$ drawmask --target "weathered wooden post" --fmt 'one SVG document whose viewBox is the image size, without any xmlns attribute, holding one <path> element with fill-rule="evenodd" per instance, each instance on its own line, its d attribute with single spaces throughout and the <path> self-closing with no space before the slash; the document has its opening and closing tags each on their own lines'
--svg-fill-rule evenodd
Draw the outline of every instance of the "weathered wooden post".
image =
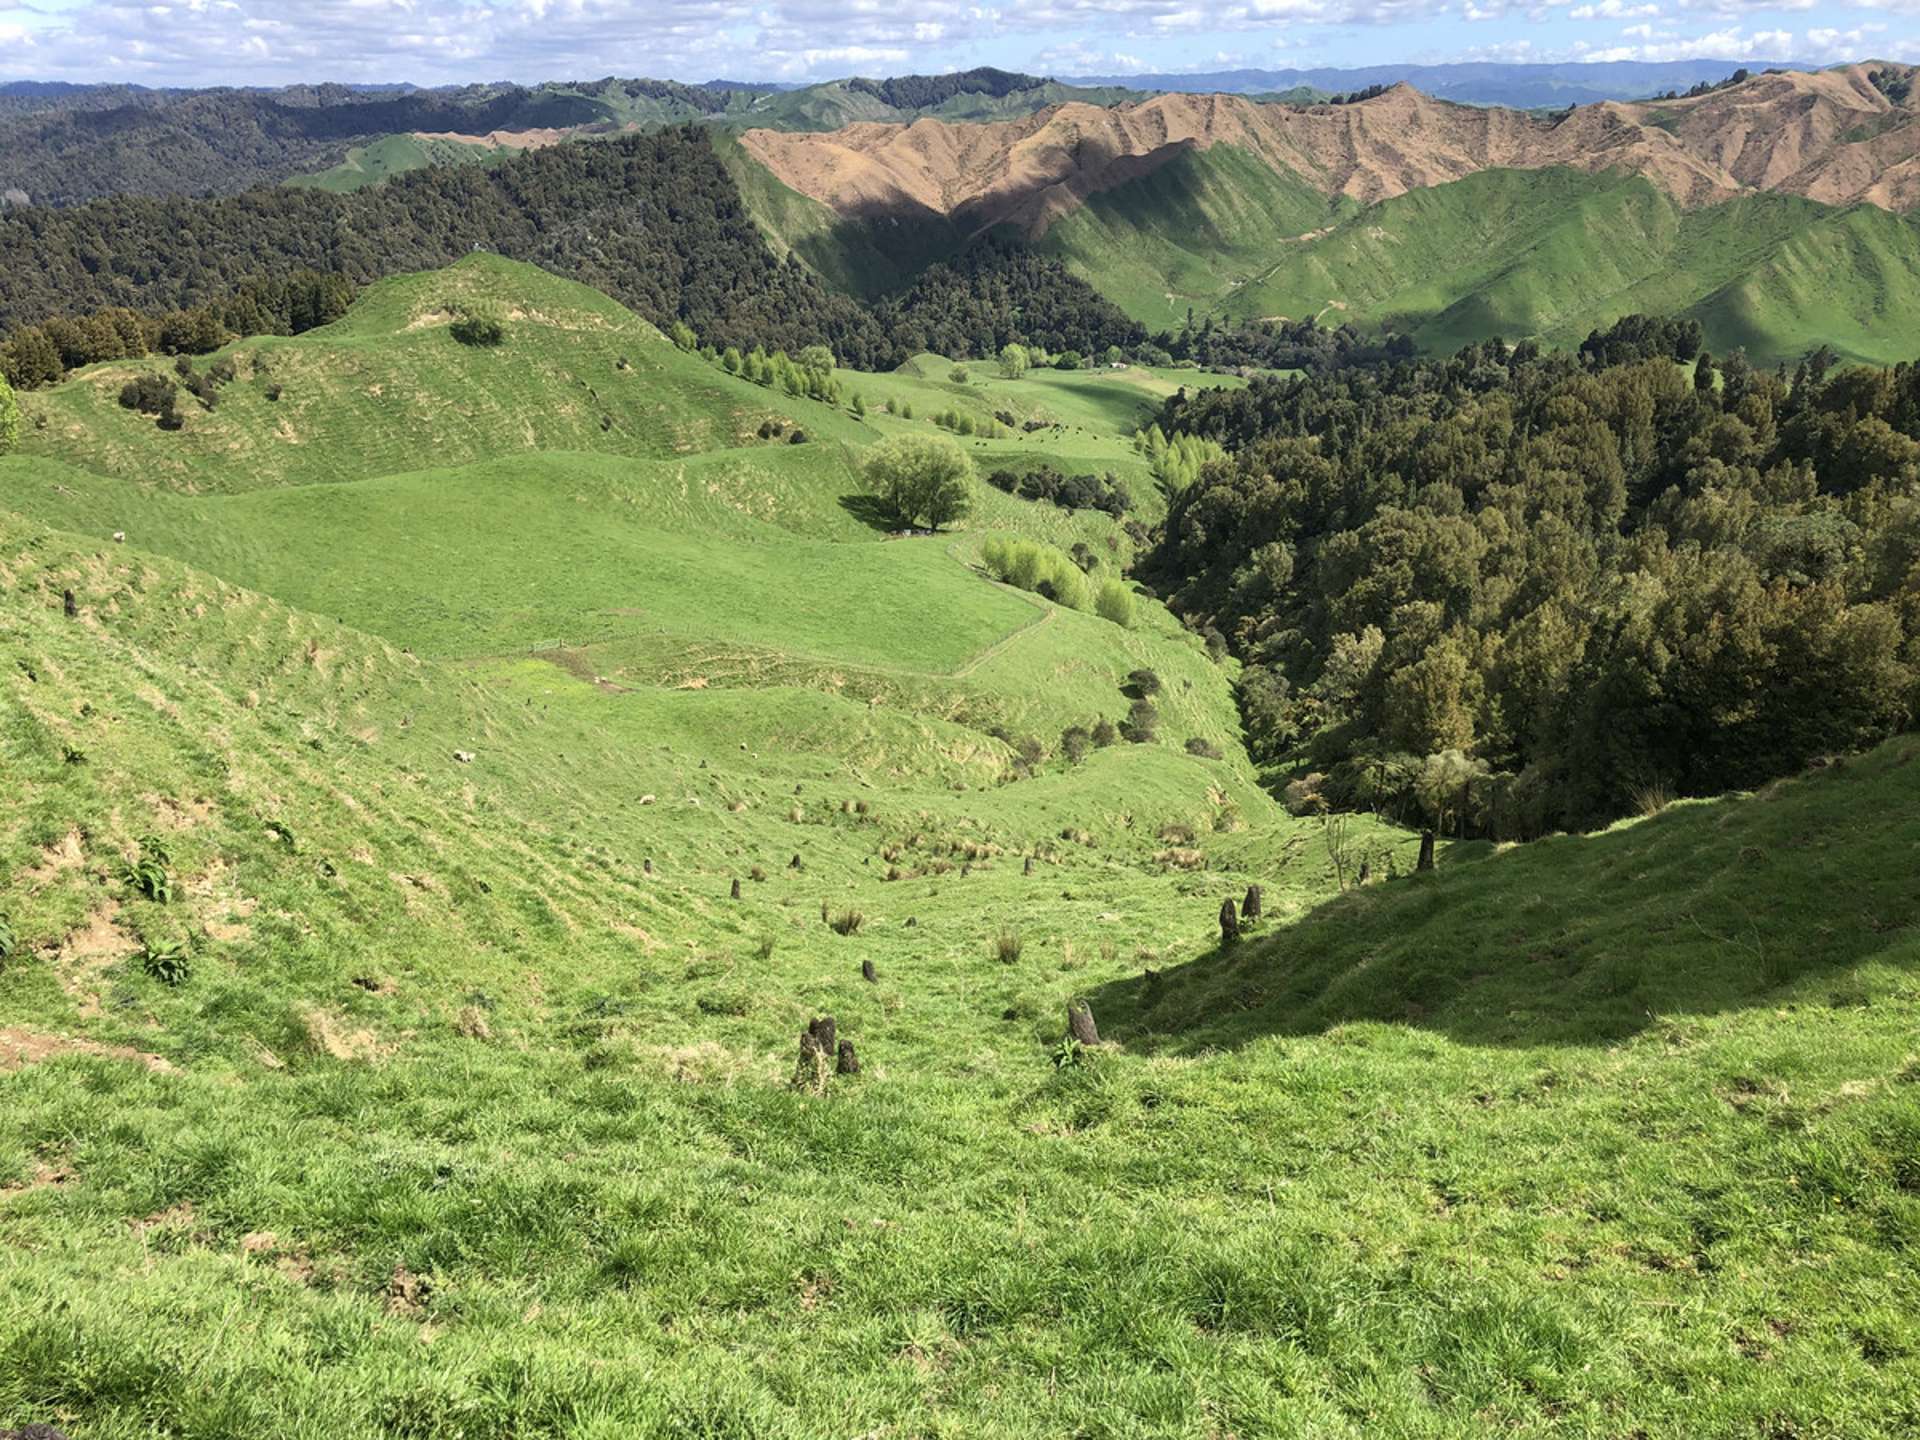
<svg viewBox="0 0 1920 1440">
<path fill-rule="evenodd" d="M 1248 888 L 1241 905 L 1241 919 L 1250 921 L 1260 919 L 1262 915 L 1262 886 L 1253 883 Z"/>
<path fill-rule="evenodd" d="M 1435 866 L 1435 834 L 1433 830 L 1427 829 L 1422 831 L 1418 859 L 1416 869 L 1421 872 L 1434 870 Z"/>
<path fill-rule="evenodd" d="M 1228 898 L 1222 902 L 1219 917 L 1222 944 L 1227 944 L 1237 940 L 1239 933 L 1238 915 L 1232 899 Z"/>
<path fill-rule="evenodd" d="M 861 972 L 863 979 L 870 983 L 877 983 L 877 973 L 871 958 L 862 962 Z"/>
<path fill-rule="evenodd" d="M 843 1038 L 838 1043 L 837 1053 L 836 1074 L 844 1076 L 857 1076 L 860 1072 L 860 1065 L 852 1041 Z"/>
<path fill-rule="evenodd" d="M 70 619 L 77 618 L 79 612 L 74 592 L 69 588 L 63 591 L 63 607 L 65 616 Z"/>
<path fill-rule="evenodd" d="M 736 877 L 731 881 L 730 898 L 735 901 L 739 901 L 742 897 L 742 889 L 740 880 Z"/>
</svg>

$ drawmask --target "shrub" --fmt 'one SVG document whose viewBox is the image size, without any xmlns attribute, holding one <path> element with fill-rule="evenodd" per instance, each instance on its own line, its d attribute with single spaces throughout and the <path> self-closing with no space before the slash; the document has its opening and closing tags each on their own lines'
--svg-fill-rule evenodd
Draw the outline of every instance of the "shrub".
<svg viewBox="0 0 1920 1440">
<path fill-rule="evenodd" d="M 1059 746 L 1060 752 L 1072 763 L 1078 764 L 1084 757 L 1092 746 L 1092 738 L 1088 730 L 1079 726 L 1071 726 L 1062 731 Z"/>
<path fill-rule="evenodd" d="M 992 954 L 1000 963 L 1010 965 L 1018 962 L 1023 952 L 1024 946 L 1023 940 L 1018 932 L 1003 926 L 996 935 L 992 945 Z"/>
<path fill-rule="evenodd" d="M 893 436 L 868 450 L 860 471 L 870 491 L 902 526 L 910 527 L 922 522 L 935 531 L 966 516 L 971 509 L 973 464 L 956 443 L 943 437 L 926 435 Z"/>
<path fill-rule="evenodd" d="M 955 365 L 949 372 L 949 380 L 953 383 L 961 385 L 967 384 L 969 380 L 969 373 L 963 365 Z"/>
<path fill-rule="evenodd" d="M 155 372 L 145 372 L 122 387 L 118 399 L 122 407 L 144 414 L 156 415 L 173 406 L 177 393 L 177 387 L 174 382 Z"/>
<path fill-rule="evenodd" d="M 1111 721 L 1103 717 L 1096 721 L 1090 733 L 1090 738 L 1096 747 L 1105 748 L 1115 744 L 1119 737 L 1118 729 Z"/>
<path fill-rule="evenodd" d="M 1223 759 L 1223 752 L 1212 742 L 1200 737 L 1192 737 L 1185 743 L 1185 750 L 1189 755 L 1212 760 Z"/>
<path fill-rule="evenodd" d="M 142 967 L 149 976 L 170 987 L 185 983 L 191 976 L 191 958 L 186 942 L 177 940 L 147 941 L 142 956 Z"/>
<path fill-rule="evenodd" d="M 1159 694 L 1163 688 L 1161 679 L 1153 669 L 1140 668 L 1129 672 L 1122 688 L 1132 693 L 1148 697 Z"/>
<path fill-rule="evenodd" d="M 1157 708 L 1150 699 L 1143 697 L 1133 701 L 1121 730 L 1126 739 L 1135 744 L 1149 742 L 1154 739 L 1159 719 Z"/>
<path fill-rule="evenodd" d="M 20 413 L 17 401 L 10 386 L 4 376 L 0 376 L 0 456 L 9 453 L 17 446 L 20 430 Z"/>
<path fill-rule="evenodd" d="M 450 332 L 459 343 L 474 346 L 493 346 L 504 341 L 506 330 L 505 312 L 495 303 L 484 300 L 464 302 L 458 309 Z"/>
<path fill-rule="evenodd" d="M 121 877 L 124 883 L 147 900 L 162 904 L 170 903 L 173 895 L 173 882 L 169 871 L 163 863 L 149 856 L 122 866 Z"/>
<path fill-rule="evenodd" d="M 1133 620 L 1133 600 L 1130 592 L 1124 583 L 1115 578 L 1108 578 L 1100 583 L 1094 599 L 1095 612 L 1102 618 L 1123 628 L 1130 628 Z"/>
<path fill-rule="evenodd" d="M 992 536 L 982 548 L 982 560 L 989 572 L 1004 583 L 1039 594 L 1073 609 L 1086 609 L 1088 604 L 1088 589 L 1085 577 L 1069 556 L 1052 547 L 1025 540 L 1010 540 Z"/>
</svg>

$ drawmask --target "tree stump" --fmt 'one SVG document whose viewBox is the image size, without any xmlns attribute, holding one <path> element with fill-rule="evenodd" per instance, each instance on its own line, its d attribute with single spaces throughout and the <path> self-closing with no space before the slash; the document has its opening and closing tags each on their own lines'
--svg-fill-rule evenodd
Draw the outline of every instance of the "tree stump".
<svg viewBox="0 0 1920 1440">
<path fill-rule="evenodd" d="M 70 588 L 63 591 L 63 605 L 64 613 L 67 618 L 77 618 L 79 611 L 74 593 Z"/>
<path fill-rule="evenodd" d="M 813 1038 L 818 1048 L 823 1055 L 833 1056 L 836 1052 L 837 1046 L 836 1034 L 837 1030 L 835 1019 L 829 1016 L 815 1018 L 808 1027 L 808 1032 Z"/>
<path fill-rule="evenodd" d="M 731 881 L 730 898 L 736 902 L 742 898 L 742 889 L 740 880 L 736 877 Z"/>
<path fill-rule="evenodd" d="M 1086 1046 L 1098 1045 L 1100 1041 L 1096 1025 L 1089 1006 L 1085 1000 L 1076 1000 L 1069 1003 L 1067 1013 L 1069 1033 L 1075 1041 Z"/>
<path fill-rule="evenodd" d="M 1033 857 L 1027 856 L 1024 861 L 1023 868 L 1023 875 L 1030 876 L 1033 872 Z"/>
<path fill-rule="evenodd" d="M 793 1088 L 815 1095 L 824 1094 L 835 1065 L 837 1056 L 836 1027 L 834 1019 L 829 1016 L 815 1018 L 800 1034 L 798 1058 L 792 1084 Z"/>
<path fill-rule="evenodd" d="M 860 1063 L 857 1057 L 853 1043 L 847 1039 L 842 1039 L 838 1042 L 837 1053 L 836 1074 L 843 1076 L 857 1076 L 860 1072 Z"/>
<path fill-rule="evenodd" d="M 801 858 L 799 854 L 795 853 L 790 861 L 788 869 L 799 871 L 802 867 Z"/>
<path fill-rule="evenodd" d="M 1262 915 L 1262 886 L 1253 883 L 1248 888 L 1241 904 L 1241 919 L 1246 920 L 1259 920 Z"/>
<path fill-rule="evenodd" d="M 1362 859 L 1357 875 L 1357 883 L 1361 886 L 1367 885 L 1371 879 L 1370 863 L 1367 859 Z"/>
<path fill-rule="evenodd" d="M 1239 933 L 1238 915 L 1232 899 L 1228 898 L 1222 902 L 1219 917 L 1222 944 L 1227 944 L 1237 940 Z"/>
<path fill-rule="evenodd" d="M 863 979 L 869 983 L 878 983 L 876 970 L 871 959 L 862 961 L 861 971 Z"/>
<path fill-rule="evenodd" d="M 1432 871 L 1435 867 L 1435 834 L 1432 829 L 1422 831 L 1416 871 Z"/>
<path fill-rule="evenodd" d="M 643 859 L 643 873 L 647 876 L 653 875 L 653 865 L 650 858 Z"/>
</svg>

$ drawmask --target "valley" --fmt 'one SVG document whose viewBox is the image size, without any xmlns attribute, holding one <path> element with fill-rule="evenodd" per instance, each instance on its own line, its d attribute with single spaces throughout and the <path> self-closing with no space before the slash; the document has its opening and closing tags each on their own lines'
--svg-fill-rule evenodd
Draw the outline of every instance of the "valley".
<svg viewBox="0 0 1920 1440">
<path fill-rule="evenodd" d="M 1287 93 L 1190 92 L 1177 73 L 1073 81 L 997 68 L 836 80 L 779 80 L 256 87 L 0 86 L 0 257 L 0 1440 L 1252 1437 L 1905 1437 L 1920 1429 L 1920 569 L 1920 259 L 1910 64 L 1765 70 L 1697 61 L 1287 71 Z"/>
</svg>

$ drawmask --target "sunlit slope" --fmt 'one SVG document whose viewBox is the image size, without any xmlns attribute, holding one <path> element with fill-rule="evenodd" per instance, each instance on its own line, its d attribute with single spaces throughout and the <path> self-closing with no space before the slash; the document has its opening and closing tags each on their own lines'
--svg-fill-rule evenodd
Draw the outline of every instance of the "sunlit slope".
<svg viewBox="0 0 1920 1440">
<path fill-rule="evenodd" d="M 668 343 L 654 327 L 600 293 L 523 264 L 478 254 L 445 270 L 389 279 L 369 288 L 343 321 L 299 337 L 246 339 L 227 347 L 239 377 L 221 389 L 211 412 L 183 393 L 184 430 L 172 434 L 117 402 L 122 386 L 141 372 L 171 370 L 159 359 L 97 365 L 27 402 L 33 418 L 25 450 L 105 474 L 201 493 L 365 478 L 543 450 L 575 450 L 655 459 L 747 443 L 769 417 L 800 426 L 822 441 L 860 438 L 865 429 L 843 413 L 742 382 Z M 477 302 L 493 305 L 506 314 L 506 339 L 497 346 L 463 345 L 449 331 L 457 307 Z"/>
<path fill-rule="evenodd" d="M 607 691 L 536 660 L 476 678 L 165 560 L 0 518 L 1 897 L 18 945 L 0 968 L 0 1201 L 10 1241 L 0 1262 L 0 1414 L 57 1419 L 80 1440 L 159 1428 L 193 1434 L 810 1435 L 857 1426 L 998 1437 L 1061 1433 L 1095 1412 L 1144 1435 L 1508 1432 L 1544 1436 L 1628 1421 L 1652 1437 L 1789 1428 L 1891 1438 L 1911 1419 L 1914 1355 L 1915 909 L 1892 858 L 1912 847 L 1913 741 L 1749 798 L 1688 805 L 1616 831 L 1406 873 L 1335 903 L 1318 828 L 1251 811 L 1248 829 L 1217 829 L 1236 766 L 1135 746 L 995 785 L 1003 762 L 965 729 L 807 691 Z M 824 1012 L 857 1044 L 865 1072 L 817 1097 L 789 1089 L 797 1029 Z M 1111 1046 L 1057 1071 L 1048 1057 L 1069 995 L 1089 995 Z M 134 896 L 119 872 L 146 835 L 160 838 L 178 889 L 165 905 Z M 1221 951 L 1213 911 L 1256 878 L 1275 920 Z M 143 948 L 186 937 L 193 971 L 172 989 L 145 974 Z M 1155 861 L 1165 825 L 1188 824 L 1208 859 L 1193 871 Z M 864 913 L 852 936 L 821 923 L 820 905 Z"/>
<path fill-rule="evenodd" d="M 1215 288 L 1212 309 L 1240 318 L 1307 318 L 1408 332 L 1425 348 L 1442 351 L 1495 335 L 1571 345 L 1626 313 L 1691 314 L 1701 319 L 1714 349 L 1744 345 L 1760 361 L 1794 357 L 1824 342 L 1849 357 L 1885 363 L 1912 357 L 1907 332 L 1920 309 L 1920 233 L 1909 219 L 1867 206 L 1843 210 L 1784 195 L 1755 195 L 1700 209 L 1684 209 L 1641 178 L 1548 171 L 1492 171 L 1406 194 L 1269 249 L 1265 266 L 1243 282 Z"/>
</svg>

